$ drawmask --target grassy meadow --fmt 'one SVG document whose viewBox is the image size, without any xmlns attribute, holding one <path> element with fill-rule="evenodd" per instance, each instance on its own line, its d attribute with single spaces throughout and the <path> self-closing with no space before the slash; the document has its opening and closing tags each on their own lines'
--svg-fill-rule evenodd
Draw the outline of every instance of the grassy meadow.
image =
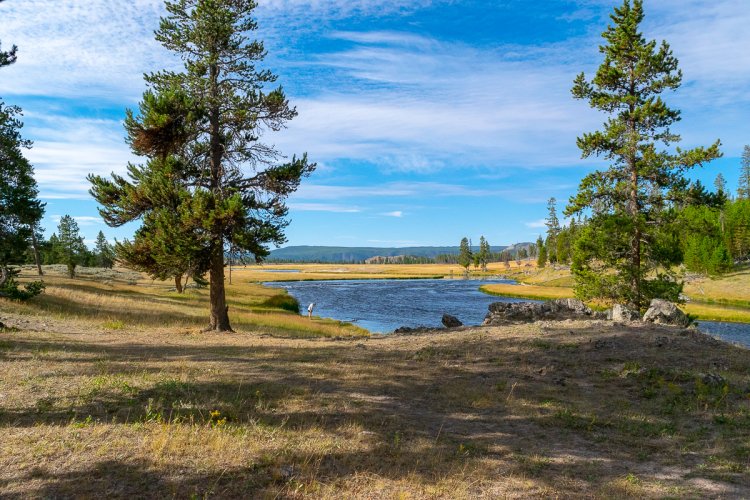
<svg viewBox="0 0 750 500">
<path fill-rule="evenodd" d="M 654 328 L 627 328 L 604 323 L 544 323 L 504 328 L 477 328 L 415 336 L 365 337 L 353 340 L 269 336 L 261 326 L 234 334 L 205 333 L 181 325 L 137 326 L 122 316 L 123 326 L 102 322 L 99 327 L 57 314 L 35 316 L 15 311 L 15 306 L 0 302 L 0 318 L 7 326 L 0 334 L 0 497 L 81 497 L 356 498 L 699 497 L 743 497 L 750 494 L 750 366 L 748 351 L 693 332 Z"/>
<path fill-rule="evenodd" d="M 73 321 L 93 328 L 116 329 L 132 328 L 153 330 L 181 328 L 186 332 L 199 330 L 208 324 L 208 289 L 187 288 L 184 294 L 178 294 L 171 283 L 152 280 L 136 272 L 124 269 L 111 270 L 92 268 L 80 268 L 75 279 L 66 277 L 64 266 L 45 266 L 45 292 L 26 304 L 13 304 L 14 311 L 33 317 L 51 317 Z M 367 336 L 368 332 L 351 324 L 320 318 L 309 319 L 300 315 L 297 302 L 282 289 L 270 288 L 246 280 L 236 274 L 232 284 L 226 283 L 227 299 L 234 329 L 238 331 L 260 331 L 264 333 L 291 336 L 335 337 L 340 336 Z M 28 267 L 21 276 L 21 281 L 39 279 Z"/>
<path fill-rule="evenodd" d="M 597 498 L 750 497 L 750 357 L 747 350 L 695 332 L 644 325 L 629 327 L 602 322 L 546 322 L 510 327 L 478 327 L 406 336 L 370 335 L 355 326 L 298 315 L 294 301 L 281 290 L 259 286 L 254 269 L 235 271 L 227 290 L 235 334 L 206 333 L 207 290 L 190 289 L 182 296 L 170 290 L 170 283 L 155 282 L 128 270 L 81 269 L 77 279 L 65 278 L 62 268 L 46 268 L 47 292 L 25 304 L 0 301 L 0 496 L 13 498 L 132 497 L 248 498 L 465 498 L 590 497 Z M 333 271 L 343 275 L 396 274 L 396 270 L 345 273 Z M 564 284 L 565 275 L 549 270 L 551 281 Z M 332 274 L 317 265 L 313 274 Z M 426 276 L 437 270 L 409 270 Z M 523 265 L 519 272 L 538 280 Z"/>
</svg>

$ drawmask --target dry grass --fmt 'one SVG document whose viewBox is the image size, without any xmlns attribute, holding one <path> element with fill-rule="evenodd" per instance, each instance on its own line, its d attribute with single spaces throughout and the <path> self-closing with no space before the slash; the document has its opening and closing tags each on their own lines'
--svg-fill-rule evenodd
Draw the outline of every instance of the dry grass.
<svg viewBox="0 0 750 500">
<path fill-rule="evenodd" d="M 481 285 L 480 290 L 491 295 L 540 300 L 549 300 L 563 298 L 569 298 L 574 296 L 573 292 L 571 288 L 549 286 L 529 285 L 498 284 Z"/>
<path fill-rule="evenodd" d="M 356 279 L 412 279 L 425 278 L 462 277 L 465 273 L 464 268 L 456 264 L 417 264 L 413 265 L 403 264 L 266 264 L 259 266 L 251 266 L 234 268 L 234 275 L 254 282 L 281 281 Z M 491 263 L 488 267 L 487 272 L 483 272 L 478 269 L 470 268 L 470 275 L 478 277 L 503 275 L 514 272 L 528 272 L 536 266 L 522 260 L 520 266 L 514 261 L 507 267 L 501 263 Z M 296 272 L 277 272 L 279 271 L 298 271 Z"/>
<path fill-rule="evenodd" d="M 19 314 L 14 305 L 0 301 L 0 320 L 14 328 L 0 333 L 0 497 L 107 497 L 337 498 L 744 497 L 750 495 L 750 360 L 747 351 L 692 332 L 643 327 L 626 328 L 604 323 L 546 323 L 504 328 L 476 328 L 453 332 L 347 341 L 277 338 L 255 333 L 205 334 L 178 326 L 97 328 L 72 316 Z"/>
<path fill-rule="evenodd" d="M 128 270 L 83 269 L 75 279 L 66 278 L 63 267 L 46 266 L 44 280 L 47 286 L 45 292 L 28 303 L 14 306 L 17 311 L 29 315 L 68 319 L 86 323 L 95 328 L 121 329 L 125 327 L 144 328 L 179 327 L 190 330 L 203 328 L 208 322 L 208 289 L 188 289 L 183 295 L 173 291 L 173 284 L 155 281 Z M 296 301 L 282 289 L 265 287 L 248 281 L 241 276 L 234 275 L 233 283 L 226 286 L 231 321 L 234 329 L 241 332 L 254 332 L 301 336 L 366 336 L 369 332 L 357 326 L 333 320 L 317 318 L 311 320 L 285 308 L 296 305 Z M 28 270 L 22 276 L 22 280 L 38 279 Z"/>
<path fill-rule="evenodd" d="M 685 287 L 685 291 L 693 300 L 711 303 L 750 307 L 750 268 L 743 268 L 719 278 L 711 278 L 705 277 L 688 282 Z"/>
</svg>

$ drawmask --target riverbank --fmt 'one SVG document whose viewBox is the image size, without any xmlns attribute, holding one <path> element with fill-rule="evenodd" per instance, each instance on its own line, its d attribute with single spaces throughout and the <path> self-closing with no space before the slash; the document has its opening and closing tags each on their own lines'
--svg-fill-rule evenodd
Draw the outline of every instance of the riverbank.
<svg viewBox="0 0 750 500">
<path fill-rule="evenodd" d="M 0 312 L 13 312 L 23 314 L 34 324 L 42 324 L 49 318 L 71 320 L 84 329 L 101 330 L 117 330 L 134 329 L 154 332 L 179 327 L 187 334 L 200 330 L 208 324 L 208 288 L 195 288 L 192 283 L 182 294 L 175 292 L 173 283 L 152 280 L 140 273 L 125 269 L 79 268 L 77 277 L 73 279 L 67 277 L 64 266 L 44 266 L 44 280 L 46 287 L 44 293 L 23 304 L 0 300 Z M 300 315 L 298 302 L 282 289 L 265 287 L 236 276 L 233 282 L 225 284 L 227 300 L 232 327 L 239 332 L 250 331 L 276 335 L 303 337 L 362 337 L 370 335 L 368 331 L 348 323 L 322 318 L 309 319 Z M 26 268 L 21 276 L 21 282 L 39 279 L 30 268 Z"/>
<path fill-rule="evenodd" d="M 750 323 L 750 270 L 744 269 L 716 279 L 694 277 L 686 283 L 684 292 L 689 301 L 679 307 L 699 320 L 744 323 Z M 537 270 L 533 272 L 525 270 L 506 273 L 508 277 L 518 281 L 520 285 L 506 284 L 481 285 L 480 290 L 491 295 L 538 300 L 549 300 L 574 297 L 572 278 L 568 270 Z"/>
<path fill-rule="evenodd" d="M 414 336 L 376 336 L 360 340 L 278 338 L 256 331 L 228 334 L 203 333 L 167 324 L 157 330 L 126 325 L 122 329 L 95 328 L 74 319 L 52 315 L 39 324 L 26 314 L 10 313 L 4 303 L 0 318 L 10 328 L 0 331 L 0 496 L 124 498 L 158 496 L 381 498 L 614 497 L 745 497 L 750 495 L 750 406 L 750 359 L 746 351 L 697 333 L 649 326 L 627 327 L 600 322 L 564 322 L 432 332 Z"/>
</svg>

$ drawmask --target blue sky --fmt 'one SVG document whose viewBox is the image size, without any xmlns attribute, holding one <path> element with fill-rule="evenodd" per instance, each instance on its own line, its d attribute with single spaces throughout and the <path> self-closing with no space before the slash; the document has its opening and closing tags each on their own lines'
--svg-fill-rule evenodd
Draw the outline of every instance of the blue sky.
<svg viewBox="0 0 750 500">
<path fill-rule="evenodd" d="M 482 1 L 474 0 L 258 0 L 257 17 L 269 54 L 265 66 L 277 73 L 299 115 L 285 131 L 266 138 L 288 156 L 306 151 L 319 168 L 289 201 L 292 222 L 287 231 L 288 245 L 399 246 L 457 244 L 461 237 L 486 236 L 492 245 L 534 240 L 541 231 L 548 197 L 557 197 L 561 208 L 587 172 L 606 165 L 597 159 L 582 161 L 575 144 L 576 136 L 599 127 L 605 118 L 569 96 L 573 79 L 580 70 L 592 74 L 601 60 L 597 49 L 610 12 L 619 0 Z M 60 214 L 75 216 L 89 244 L 101 229 L 109 239 L 129 237 L 136 226 L 109 229 L 98 216 L 96 204 L 87 194 L 86 173 L 123 172 L 127 161 L 135 161 L 123 140 L 124 109 L 135 107 L 144 89 L 142 74 L 178 64 L 152 37 L 164 8 L 161 0 L 8 0 L 0 4 L 0 39 L 5 47 L 12 43 L 19 45 L 19 62 L 0 71 L 0 97 L 25 109 L 25 135 L 36 143 L 29 153 L 48 212 L 42 224 L 50 235 Z M 746 0 L 646 0 L 645 35 L 669 41 L 685 75 L 683 86 L 665 99 L 684 113 L 676 128 L 686 148 L 722 140 L 725 157 L 694 175 L 709 185 L 720 171 L 735 189 L 742 145 L 750 143 L 750 10 Z"/>
</svg>

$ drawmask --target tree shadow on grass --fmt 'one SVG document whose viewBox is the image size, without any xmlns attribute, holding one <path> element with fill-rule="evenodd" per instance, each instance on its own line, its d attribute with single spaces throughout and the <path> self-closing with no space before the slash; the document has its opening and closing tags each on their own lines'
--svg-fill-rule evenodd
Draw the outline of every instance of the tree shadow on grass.
<svg viewBox="0 0 750 500">
<path fill-rule="evenodd" d="M 81 376 L 91 376 L 91 362 L 104 359 L 118 364 L 100 368 L 105 380 L 72 398 L 47 401 L 48 407 L 3 408 L 0 423 L 3 427 L 63 426 L 90 417 L 95 421 L 117 424 L 136 423 L 211 427 L 214 412 L 226 420 L 227 432 L 259 426 L 281 430 L 320 432 L 335 435 L 352 426 L 366 433 L 366 450 L 293 452 L 218 473 L 176 472 L 161 464 L 101 462 L 94 472 L 104 478 L 90 487 L 112 496 L 125 496 L 141 487 L 130 489 L 128 480 L 134 474 L 157 486 L 158 492 L 185 497 L 197 491 L 234 496 L 265 490 L 278 494 L 290 493 L 292 478 L 308 485 L 315 480 L 330 482 L 362 473 L 397 480 L 412 476 L 429 483 L 466 467 L 493 467 L 508 476 L 526 477 L 544 491 L 591 494 L 606 485 L 610 494 L 634 494 L 621 479 L 631 474 L 655 474 L 681 461 L 668 453 L 691 441 L 679 433 L 683 415 L 666 416 L 658 413 L 659 392 L 644 403 L 641 391 L 649 380 L 617 375 L 597 378 L 598 369 L 618 370 L 625 363 L 647 367 L 657 362 L 683 367 L 689 363 L 681 352 L 680 336 L 666 352 L 642 332 L 596 336 L 596 342 L 570 342 L 562 329 L 528 341 L 472 338 L 464 345 L 427 344 L 412 350 L 371 350 L 349 344 L 304 343 L 302 347 L 99 344 L 19 340 L 15 354 L 45 349 L 50 363 L 78 363 Z M 43 470 L 36 475 L 48 475 L 37 495 L 46 497 L 71 488 L 84 474 L 72 471 L 51 475 Z M 142 369 L 161 369 L 161 374 L 141 387 L 128 383 L 131 373 L 121 367 L 134 362 Z M 738 474 L 724 476 L 734 487 L 750 492 L 747 479 Z M 663 428 L 677 418 L 671 445 L 665 449 Z M 618 400 L 637 407 L 643 415 L 611 405 Z M 192 367 L 194 373 L 186 379 L 176 362 Z M 731 356 L 732 348 L 717 347 L 712 355 Z M 704 439 L 716 454 L 718 440 Z M 683 477 L 678 474 L 670 481 L 678 486 Z M 637 340 L 636 349 L 627 349 L 626 343 Z M 219 366 L 223 368 L 215 375 L 204 375 Z"/>
</svg>

